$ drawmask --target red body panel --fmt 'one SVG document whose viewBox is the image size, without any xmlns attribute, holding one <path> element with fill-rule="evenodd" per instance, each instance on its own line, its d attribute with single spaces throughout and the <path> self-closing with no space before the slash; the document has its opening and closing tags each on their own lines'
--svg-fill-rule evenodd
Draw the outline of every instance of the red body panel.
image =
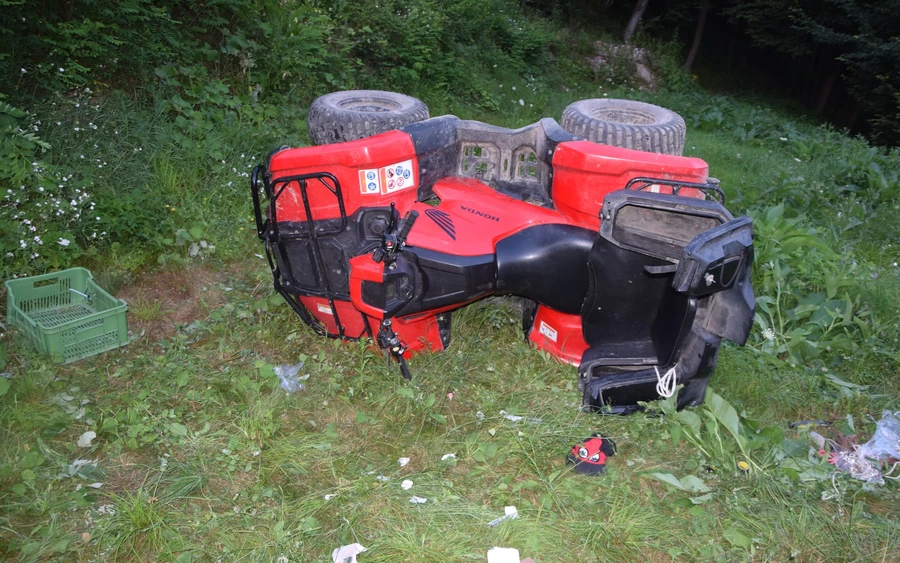
<svg viewBox="0 0 900 563">
<path fill-rule="evenodd" d="M 371 254 L 367 254 L 354 257 L 350 261 L 350 295 L 351 301 L 358 310 L 369 316 L 381 320 L 383 317 L 383 312 L 377 308 L 367 305 L 362 298 L 362 281 L 383 282 L 384 262 L 376 262 L 372 260 Z"/>
<path fill-rule="evenodd" d="M 365 335 L 365 325 L 360 311 L 350 301 L 334 300 L 334 305 L 345 331 L 345 336 L 351 338 L 359 338 Z M 298 296 L 301 302 L 319 322 L 323 324 L 330 333 L 338 333 L 338 328 L 334 318 L 334 313 L 327 299 L 321 297 L 307 296 Z M 373 326 L 370 319 L 370 325 L 375 327 L 373 334 L 377 333 L 378 321 Z"/>
<path fill-rule="evenodd" d="M 407 355 L 425 351 L 440 351 L 444 349 L 440 336 L 436 315 L 431 313 L 419 314 L 404 318 L 394 318 L 392 327 L 399 337 L 407 346 Z"/>
<path fill-rule="evenodd" d="M 649 177 L 699 183 L 708 180 L 708 166 L 702 159 L 644 152 L 602 145 L 587 141 L 563 142 L 557 148 L 553 160 L 554 176 L 551 194 L 557 210 L 578 224 L 593 229 L 599 229 L 599 213 L 605 196 L 610 192 L 623 189 L 631 179 L 642 177 Z M 704 194 L 694 189 L 680 190 L 679 195 L 703 198 Z M 671 188 L 666 186 L 656 186 L 658 192 L 671 194 Z"/>
<path fill-rule="evenodd" d="M 588 346 L 583 337 L 581 319 L 580 315 L 569 315 L 542 305 L 538 307 L 534 322 L 528 337 L 535 347 L 546 351 L 561 361 L 577 366 L 581 361 L 583 353 L 587 350 Z"/>
<path fill-rule="evenodd" d="M 322 172 L 333 174 L 341 185 L 346 214 L 350 215 L 360 207 L 371 206 L 387 206 L 393 201 L 401 213 L 408 209 L 416 199 L 419 174 L 418 162 L 411 139 L 407 134 L 395 130 L 361 140 L 324 146 L 283 150 L 274 154 L 269 161 L 268 170 L 273 179 Z M 310 207 L 316 220 L 340 217 L 337 199 L 319 181 L 308 182 Z M 307 220 L 299 186 L 293 181 L 278 199 L 276 209 L 279 221 L 298 222 Z M 402 164 L 399 178 L 396 172 L 397 166 Z M 396 185 L 402 177 L 401 186 Z M 369 190 L 371 184 L 376 188 Z"/>
<path fill-rule="evenodd" d="M 552 223 L 573 223 L 570 219 L 553 210 L 526 203 L 498 192 L 477 179 L 460 177 L 449 177 L 436 182 L 434 192 L 441 200 L 439 205 L 435 208 L 424 203 L 416 203 L 412 207 L 420 213 L 420 217 L 407 239 L 408 245 L 457 255 L 474 256 L 494 253 L 497 241 L 533 225 Z M 430 215 L 435 209 L 445 215 Z"/>
</svg>

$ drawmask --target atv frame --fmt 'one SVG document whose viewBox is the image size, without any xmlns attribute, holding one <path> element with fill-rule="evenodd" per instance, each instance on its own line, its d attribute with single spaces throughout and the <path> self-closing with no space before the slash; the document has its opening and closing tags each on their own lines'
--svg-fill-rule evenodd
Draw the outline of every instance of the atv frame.
<svg viewBox="0 0 900 563">
<path fill-rule="evenodd" d="M 514 295 L 523 298 L 523 329 L 529 342 L 564 362 L 576 365 L 586 408 L 624 414 L 680 385 L 678 407 L 701 403 L 723 338 L 743 344 L 751 327 L 755 304 L 749 273 L 753 257 L 752 226 L 749 217 L 734 218 L 724 207 L 725 196 L 701 159 L 642 152 L 593 143 L 566 132 L 551 118 L 514 131 L 444 115 L 363 139 L 315 147 L 277 149 L 252 174 L 251 187 L 258 237 L 264 242 L 276 289 L 317 334 L 347 340 L 369 338 L 396 358 L 405 377 L 410 377 L 405 358 L 424 351 L 441 351 L 451 346 L 451 311 L 489 295 Z"/>
</svg>

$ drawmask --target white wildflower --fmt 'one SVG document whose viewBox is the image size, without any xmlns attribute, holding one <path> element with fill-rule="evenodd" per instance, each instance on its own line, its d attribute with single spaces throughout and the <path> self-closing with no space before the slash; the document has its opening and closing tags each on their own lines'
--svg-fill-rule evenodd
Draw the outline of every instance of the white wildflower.
<svg viewBox="0 0 900 563">
<path fill-rule="evenodd" d="M 66 247 L 70 245 L 70 241 L 69 240 L 64 238 L 61 238 L 56 242 L 60 245 L 64 247 Z"/>
</svg>

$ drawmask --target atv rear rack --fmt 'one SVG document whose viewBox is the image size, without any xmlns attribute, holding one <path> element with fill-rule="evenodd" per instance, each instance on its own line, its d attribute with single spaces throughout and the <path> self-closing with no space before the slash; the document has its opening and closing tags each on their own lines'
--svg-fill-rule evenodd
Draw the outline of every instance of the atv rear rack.
<svg viewBox="0 0 900 563">
<path fill-rule="evenodd" d="M 697 183 L 656 178 L 647 178 L 641 177 L 630 180 L 626 185 L 625 190 L 643 191 L 654 186 L 664 185 L 671 187 L 673 195 L 679 195 L 679 191 L 684 188 L 696 189 L 717 200 L 720 204 L 725 205 L 725 195 L 717 180 L 711 178 L 705 183 Z"/>
</svg>

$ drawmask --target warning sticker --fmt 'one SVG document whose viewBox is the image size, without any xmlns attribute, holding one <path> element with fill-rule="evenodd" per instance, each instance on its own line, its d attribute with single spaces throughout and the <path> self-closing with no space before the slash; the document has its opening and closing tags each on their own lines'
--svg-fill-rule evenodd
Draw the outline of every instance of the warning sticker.
<svg viewBox="0 0 900 563">
<path fill-rule="evenodd" d="M 359 174 L 360 180 L 360 185 L 361 193 L 365 195 L 381 194 L 381 175 L 379 170 L 375 169 L 371 169 L 369 170 L 360 170 Z"/>
<path fill-rule="evenodd" d="M 382 169 L 385 181 L 381 184 L 384 186 L 383 194 L 391 193 L 399 190 L 412 188 L 415 184 L 412 173 L 412 160 L 408 160 L 386 167 Z"/>
<path fill-rule="evenodd" d="M 359 170 L 360 190 L 363 195 L 385 195 L 397 191 L 416 187 L 412 164 L 412 160 L 407 160 L 402 162 L 376 169 Z"/>
<path fill-rule="evenodd" d="M 557 330 L 553 328 L 545 322 L 541 320 L 539 327 L 539 332 L 543 335 L 550 339 L 551 341 L 556 342 L 557 340 Z"/>
<path fill-rule="evenodd" d="M 323 304 L 317 304 L 317 308 L 319 312 L 329 315 L 333 315 L 332 309 L 328 306 Z"/>
</svg>

